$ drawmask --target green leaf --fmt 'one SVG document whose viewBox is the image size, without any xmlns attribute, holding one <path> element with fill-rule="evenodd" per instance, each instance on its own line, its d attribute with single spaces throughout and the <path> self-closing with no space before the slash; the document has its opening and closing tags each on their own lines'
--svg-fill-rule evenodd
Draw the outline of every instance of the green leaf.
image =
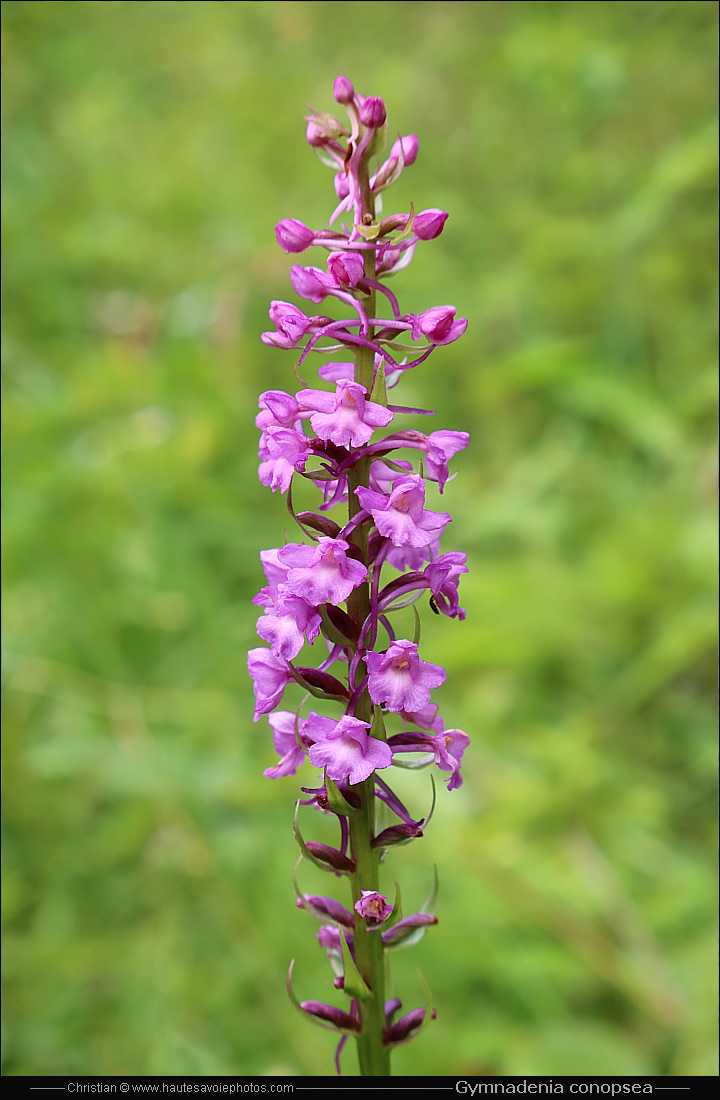
<svg viewBox="0 0 720 1100">
<path fill-rule="evenodd" d="M 370 736 L 383 741 L 387 741 L 385 725 L 381 707 L 375 706 L 372 726 L 370 732 Z"/>
<path fill-rule="evenodd" d="M 358 632 L 357 628 L 351 619 L 341 609 L 334 607 L 332 611 L 328 611 L 331 605 L 324 604 L 316 608 L 321 618 L 323 635 L 330 641 L 343 646 L 357 643 Z M 341 629 L 340 624 L 346 627 L 348 634 Z M 348 632 L 352 630 L 352 634 Z"/>
<path fill-rule="evenodd" d="M 427 829 L 433 816 L 436 804 L 436 795 L 437 791 L 434 776 L 431 772 L 432 800 L 430 810 L 424 821 L 423 829 Z"/>
<path fill-rule="evenodd" d="M 397 462 L 391 459 L 385 458 L 384 460 L 385 464 L 390 468 L 407 476 L 408 472 L 406 468 L 402 466 Z"/>
<path fill-rule="evenodd" d="M 347 942 L 345 932 L 341 929 L 340 936 L 344 969 L 344 993 L 351 999 L 369 1000 L 373 998 L 372 992 L 366 984 L 355 964 Z"/>
<path fill-rule="evenodd" d="M 286 979 L 286 988 L 290 1001 L 296 1009 L 305 1019 L 326 1030 L 330 1030 L 338 1034 L 353 1035 L 357 1035 L 357 1029 L 346 1028 L 323 1020 L 304 1009 L 296 997 L 292 988 L 292 973 L 295 959 L 292 959 L 288 971 Z"/>
<path fill-rule="evenodd" d="M 300 801 L 296 803 L 293 825 L 293 833 L 298 844 L 305 859 L 320 869 L 333 874 L 345 874 L 350 875 L 355 873 L 355 866 L 351 861 L 347 860 L 347 867 L 344 867 L 339 864 L 335 865 L 313 853 L 304 840 L 300 831 L 298 818 Z"/>
<path fill-rule="evenodd" d="M 436 863 L 433 866 L 433 887 L 428 897 L 419 911 L 425 913 L 434 913 L 437 902 L 439 887 L 439 882 Z"/>
<path fill-rule="evenodd" d="M 379 231 L 379 223 L 374 223 L 368 226 L 360 224 L 354 226 L 363 238 L 367 241 L 371 241 L 377 238 Z"/>
<path fill-rule="evenodd" d="M 434 754 L 424 754 L 421 758 L 416 760 L 398 759 L 393 758 L 393 766 L 401 768 L 405 770 L 421 770 L 428 767 L 433 764 L 435 759 Z"/>
<path fill-rule="evenodd" d="M 430 988 L 428 984 L 420 970 L 416 968 L 416 972 L 421 985 L 425 994 L 425 1004 L 426 1010 L 423 1022 L 418 1030 L 414 1033 L 413 1038 L 417 1038 L 428 1025 L 432 1017 L 432 996 Z"/>
<path fill-rule="evenodd" d="M 386 930 L 402 919 L 402 907 L 401 894 L 399 884 L 395 881 L 395 898 L 392 910 L 390 915 L 382 926 L 382 930 Z"/>
<path fill-rule="evenodd" d="M 389 132 L 389 128 L 387 120 L 377 129 L 373 135 L 369 147 L 367 156 L 371 157 L 377 155 L 383 152 L 387 145 Z"/>
<path fill-rule="evenodd" d="M 413 602 L 412 609 L 414 614 L 415 624 L 414 636 L 413 641 L 415 645 L 419 645 L 421 634 L 421 623 L 418 611 L 414 603 Z"/>
<path fill-rule="evenodd" d="M 326 770 L 325 773 L 325 786 L 328 799 L 328 804 L 333 813 L 343 816 L 354 816 L 360 812 L 359 808 L 352 805 L 345 797 L 342 792 L 334 781 L 328 777 Z"/>
<path fill-rule="evenodd" d="M 371 401 L 381 405 L 387 408 L 387 397 L 385 375 L 384 363 L 380 363 L 370 397 Z"/>
<path fill-rule="evenodd" d="M 318 670 L 304 667 L 299 669 L 294 667 L 291 662 L 288 662 L 288 669 L 295 680 L 301 687 L 315 697 L 322 699 L 330 699 L 346 703 L 349 697 L 349 693 L 339 681 L 328 673 L 324 673 Z"/>
</svg>

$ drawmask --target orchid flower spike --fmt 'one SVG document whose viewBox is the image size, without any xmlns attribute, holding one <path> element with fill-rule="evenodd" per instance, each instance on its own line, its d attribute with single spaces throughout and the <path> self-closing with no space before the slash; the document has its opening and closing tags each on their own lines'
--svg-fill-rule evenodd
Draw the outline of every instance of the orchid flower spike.
<svg viewBox="0 0 720 1100">
<path fill-rule="evenodd" d="M 315 247 L 325 251 L 325 263 L 292 265 L 291 288 L 303 301 L 335 311 L 332 317 L 278 298 L 269 305 L 270 328 L 260 336 L 265 346 L 292 351 L 296 368 L 307 379 L 296 393 L 268 389 L 259 397 L 259 479 L 273 492 L 283 493 L 300 533 L 259 554 L 265 583 L 254 599 L 260 645 L 250 650 L 247 664 L 255 696 L 254 720 L 268 722 L 266 778 L 288 783 L 303 769 L 312 773 L 296 804 L 293 827 L 301 859 L 333 875 L 343 900 L 304 892 L 296 879 L 297 906 L 321 923 L 314 933 L 332 968 L 332 988 L 348 1000 L 342 1008 L 323 1000 L 296 1000 L 288 974 L 288 992 L 302 1017 L 339 1035 L 335 1066 L 348 1039 L 356 1041 L 361 1076 L 389 1076 L 391 1048 L 415 1039 L 436 1014 L 429 1004 L 395 1019 L 401 1001 L 385 999 L 385 952 L 414 945 L 437 921 L 433 903 L 404 918 L 398 889 L 393 903 L 380 889 L 381 863 L 385 852 L 422 838 L 435 804 L 422 818 L 405 806 L 392 786 L 396 767 L 436 767 L 452 792 L 462 785 L 462 763 L 470 740 L 463 730 L 445 728 L 438 694 L 447 680 L 445 669 L 421 649 L 420 617 L 412 640 L 393 618 L 424 596 L 432 612 L 448 616 L 462 630 L 459 584 L 468 567 L 465 553 L 443 544 L 453 515 L 426 504 L 429 484 L 443 492 L 454 476 L 450 468 L 470 440 L 462 426 L 423 433 L 402 421 L 406 415 L 425 411 L 388 403 L 387 391 L 433 355 L 463 335 L 469 323 L 449 304 L 405 314 L 385 279 L 409 266 L 419 249 L 443 234 L 449 213 L 435 206 L 380 215 L 379 198 L 418 157 L 418 137 L 400 134 L 385 152 L 390 130 L 383 98 L 358 93 L 348 77 L 339 74 L 331 92 L 348 119 L 314 109 L 306 117 L 306 139 L 320 160 L 332 169 L 330 226 L 343 220 L 341 229 L 311 228 L 297 218 L 283 218 L 274 229 L 279 247 L 294 256 Z M 308 840 L 303 833 L 313 811 L 331 819 L 336 839 Z M 300 481 L 321 494 L 313 510 L 296 511 Z M 313 357 L 320 358 L 316 379 L 307 375 Z"/>
</svg>

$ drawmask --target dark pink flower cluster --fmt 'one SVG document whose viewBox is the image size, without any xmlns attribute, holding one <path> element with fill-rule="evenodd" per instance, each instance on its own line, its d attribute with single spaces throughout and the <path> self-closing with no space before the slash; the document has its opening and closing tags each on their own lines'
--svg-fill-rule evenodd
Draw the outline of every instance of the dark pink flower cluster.
<svg viewBox="0 0 720 1100">
<path fill-rule="evenodd" d="M 450 304 L 405 314 L 383 280 L 411 263 L 418 243 L 438 238 L 449 215 L 438 208 L 379 217 L 379 197 L 417 157 L 417 137 L 399 137 L 382 159 L 387 130 L 385 105 L 379 97 L 359 97 L 346 77 L 336 78 L 335 100 L 346 107 L 347 124 L 319 111 L 308 116 L 307 142 L 335 173 L 336 206 L 327 229 L 312 230 L 296 219 L 283 219 L 275 229 L 282 249 L 298 255 L 314 245 L 328 251 L 325 266 L 292 266 L 293 291 L 316 306 L 336 299 L 344 316 L 338 319 L 304 310 L 289 301 L 272 301 L 269 314 L 272 327 L 261 336 L 265 344 L 297 351 L 297 377 L 306 371 L 310 354 L 322 355 L 318 388 L 304 384 L 296 394 L 269 389 L 259 398 L 260 482 L 272 490 L 288 494 L 288 506 L 305 539 L 260 553 L 266 584 L 253 601 L 263 609 L 256 628 L 264 644 L 249 651 L 248 666 L 255 690 L 255 721 L 267 715 L 279 761 L 264 771 L 270 779 L 293 775 L 306 761 L 323 771 L 320 788 L 307 788 L 312 804 L 339 815 L 342 841 L 338 850 L 301 841 L 304 856 L 338 873 L 354 874 L 356 858 L 348 846 L 347 807 L 353 807 L 354 788 L 373 777 L 375 793 L 399 820 L 372 839 L 378 852 L 421 835 L 423 821 L 415 821 L 379 774 L 394 765 L 434 763 L 448 774 L 449 790 L 461 786 L 460 765 L 469 737 L 461 730 L 447 730 L 431 695 L 447 678 L 443 668 L 419 656 L 419 627 L 413 639 L 400 636 L 391 620 L 427 592 L 432 611 L 463 620 L 457 585 L 467 569 L 465 553 L 439 548 L 452 515 L 426 506 L 428 483 L 436 484 L 441 495 L 450 476 L 449 462 L 469 444 L 467 432 L 443 429 L 426 434 L 398 423 L 404 415 L 429 412 L 388 403 L 387 393 L 406 373 L 464 333 L 468 323 Z M 369 924 L 381 924 L 392 910 L 378 891 L 362 889 L 354 912 Z M 323 930 L 321 938 L 330 953 L 342 954 L 340 936 L 350 937 L 357 917 L 344 908 Z M 382 933 L 388 947 L 403 941 L 436 919 L 424 913 L 400 921 Z M 297 478 L 315 485 L 322 495 L 316 511 L 295 513 L 291 492 Z M 343 1013 L 340 1023 L 322 1002 L 304 1002 L 302 1009 L 352 1033 L 361 1030 L 358 1013 Z M 404 1042 L 422 1020 L 386 1025 L 386 1043 Z M 315 898 L 316 904 L 302 903 L 321 918 L 340 903 Z M 293 709 L 279 710 L 284 694 L 301 690 Z M 307 645 L 318 655 L 310 666 L 302 657 Z M 329 513 L 344 506 L 344 515 L 333 519 Z"/>
</svg>

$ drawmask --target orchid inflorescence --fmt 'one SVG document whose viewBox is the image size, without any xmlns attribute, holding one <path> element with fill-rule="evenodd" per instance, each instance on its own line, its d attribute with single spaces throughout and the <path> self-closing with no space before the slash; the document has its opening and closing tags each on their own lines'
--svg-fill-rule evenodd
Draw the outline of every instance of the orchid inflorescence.
<svg viewBox="0 0 720 1100">
<path fill-rule="evenodd" d="M 289 302 L 273 301 L 269 312 L 274 328 L 261 336 L 266 344 L 301 351 L 295 371 L 303 386 L 298 393 L 270 390 L 260 396 L 260 482 L 287 495 L 288 508 L 307 540 L 264 551 L 259 555 L 267 583 L 253 601 L 263 608 L 256 629 L 267 646 L 252 649 L 247 660 L 256 698 L 255 721 L 267 714 L 279 760 L 263 773 L 272 779 L 295 774 L 307 758 L 324 773 L 319 787 L 307 787 L 296 806 L 294 832 L 304 860 L 351 882 L 353 910 L 330 898 L 297 892 L 297 904 L 321 921 L 317 937 L 335 972 L 334 986 L 350 999 L 346 1010 L 318 1001 L 297 1002 L 288 976 L 290 997 L 306 1017 L 341 1034 L 336 1061 L 349 1035 L 357 1039 L 361 1075 L 389 1075 L 389 1049 L 412 1039 L 434 1014 L 430 1002 L 395 1020 L 402 1003 L 385 999 L 385 951 L 415 943 L 432 923 L 436 889 L 421 912 L 403 918 L 398 888 L 393 905 L 379 891 L 379 863 L 388 849 L 422 836 L 429 817 L 415 820 L 385 779 L 391 766 L 419 767 L 434 763 L 446 773 L 449 790 L 461 786 L 461 757 L 470 740 L 465 732 L 446 728 L 430 693 L 447 679 L 444 668 L 419 657 L 419 619 L 414 603 L 427 591 L 432 611 L 463 620 L 457 584 L 467 569 L 465 553 L 440 551 L 440 540 L 452 516 L 425 507 L 426 482 L 436 482 L 441 494 L 449 476 L 448 461 L 468 445 L 468 433 L 443 429 L 429 433 L 399 428 L 398 417 L 429 411 L 388 403 L 387 392 L 437 348 L 461 337 L 468 324 L 451 306 L 438 306 L 418 314 L 402 313 L 395 295 L 381 281 L 410 264 L 418 242 L 438 238 L 449 215 L 438 208 L 381 217 L 381 195 L 417 157 L 418 138 L 400 135 L 374 172 L 370 162 L 387 148 L 386 106 L 379 97 L 357 95 L 348 79 L 340 75 L 334 82 L 334 99 L 346 108 L 348 124 L 320 111 L 307 116 L 307 139 L 321 160 L 335 171 L 336 205 L 329 226 L 345 213 L 352 225 L 313 231 L 298 220 L 284 218 L 275 229 L 278 242 L 287 253 L 301 253 L 316 245 L 328 251 L 326 268 L 293 266 L 290 279 L 297 294 L 316 305 L 335 297 L 352 313 L 341 320 L 306 313 Z M 338 818 L 338 847 L 303 839 L 299 824 L 299 807 L 309 805 Z M 317 511 L 295 512 L 291 487 L 298 476 L 314 484 L 323 496 Z M 300 375 L 311 352 L 336 357 L 318 367 L 318 376 L 333 389 L 309 388 Z M 391 621 L 394 612 L 411 606 L 415 616 L 414 638 L 397 637 Z M 297 684 L 304 692 L 298 710 L 277 710 L 287 686 Z M 322 649 L 317 668 L 294 664 L 307 642 Z M 327 513 L 346 504 L 348 520 L 339 524 Z M 384 296 L 390 316 L 378 317 L 377 294 Z M 304 709 L 311 695 L 323 713 Z M 394 823 L 380 828 L 375 809 Z M 419 473 L 409 458 L 397 458 L 398 450 L 418 459 Z M 381 576 L 384 565 L 397 571 L 392 580 Z M 353 362 L 336 358 L 351 352 Z M 376 431 L 393 428 L 379 440 Z"/>
</svg>

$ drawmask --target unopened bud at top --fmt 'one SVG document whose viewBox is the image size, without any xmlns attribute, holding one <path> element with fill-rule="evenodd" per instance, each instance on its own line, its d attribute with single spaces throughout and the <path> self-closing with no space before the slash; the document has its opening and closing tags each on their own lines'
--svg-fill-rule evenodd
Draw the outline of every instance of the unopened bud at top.
<svg viewBox="0 0 720 1100">
<path fill-rule="evenodd" d="M 380 127 L 385 123 L 387 115 L 385 105 L 381 97 L 368 96 L 370 97 L 364 97 L 361 103 L 359 113 L 359 118 L 362 125 L 376 129 Z"/>
<path fill-rule="evenodd" d="M 421 212 L 415 216 L 412 227 L 413 231 L 420 239 L 425 241 L 434 239 L 439 236 L 443 229 L 448 217 L 448 213 L 438 208 L 430 208 Z"/>
<path fill-rule="evenodd" d="M 297 219 L 283 219 L 277 225 L 275 229 L 277 241 L 286 252 L 297 253 L 304 251 L 314 243 L 314 232 Z"/>
<path fill-rule="evenodd" d="M 336 102 L 343 104 L 349 104 L 354 99 L 354 89 L 350 80 L 343 75 L 339 75 L 334 81 L 333 92 Z"/>
<path fill-rule="evenodd" d="M 348 131 L 336 117 L 325 112 L 313 111 L 310 115 L 305 116 L 307 123 L 306 139 L 311 146 L 320 146 L 344 136 L 348 136 Z"/>
<path fill-rule="evenodd" d="M 405 167 L 413 164 L 416 160 L 418 149 L 418 139 L 416 135 L 407 135 L 396 140 L 391 149 L 388 158 L 380 167 L 378 171 L 371 181 L 371 185 L 374 190 L 387 186 L 397 180 Z"/>
<path fill-rule="evenodd" d="M 417 157 L 419 144 L 418 138 L 415 134 L 404 136 L 396 140 L 390 150 L 389 159 L 400 159 L 401 152 L 405 167 L 412 165 L 415 161 Z"/>
</svg>

